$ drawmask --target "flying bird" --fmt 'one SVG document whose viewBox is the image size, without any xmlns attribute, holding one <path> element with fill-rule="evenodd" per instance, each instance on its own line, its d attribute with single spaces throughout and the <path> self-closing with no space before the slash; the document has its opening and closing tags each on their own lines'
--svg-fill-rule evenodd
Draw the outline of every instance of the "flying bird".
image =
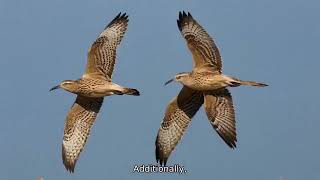
<svg viewBox="0 0 320 180">
<path fill-rule="evenodd" d="M 226 87 L 235 87 L 243 85 L 262 87 L 267 86 L 266 84 L 250 81 L 244 81 L 231 76 L 222 74 L 222 66 L 221 57 L 218 49 L 213 40 L 201 25 L 193 18 L 191 13 L 179 12 L 179 18 L 177 22 L 178 27 L 182 35 L 186 41 L 187 45 L 193 56 L 193 68 L 192 72 L 184 72 L 176 74 L 174 78 L 165 83 L 165 85 L 175 81 L 182 83 L 183 87 L 177 97 L 173 98 L 167 107 L 165 114 L 156 138 L 155 146 L 156 160 L 162 165 L 166 165 L 168 158 L 173 150 L 184 134 L 192 118 L 203 104 L 209 121 L 214 129 L 226 144 L 231 148 L 236 148 L 237 139 L 236 134 L 235 115 L 231 93 Z"/>
<path fill-rule="evenodd" d="M 124 14 L 119 13 L 105 28 L 92 45 L 88 52 L 88 58 L 85 72 L 80 79 L 74 80 L 67 80 L 63 81 L 58 85 L 50 89 L 50 91 L 60 88 L 77 95 L 75 102 L 68 113 L 66 118 L 62 146 L 62 156 L 63 162 L 67 170 L 73 173 L 75 166 L 80 154 L 84 147 L 90 132 L 90 130 L 103 103 L 104 96 L 119 95 L 127 94 L 128 95 L 139 96 L 140 94 L 138 90 L 131 88 L 124 87 L 112 82 L 112 75 L 116 58 L 116 50 L 122 39 L 127 29 L 128 23 L 128 17 L 125 12 Z"/>
</svg>

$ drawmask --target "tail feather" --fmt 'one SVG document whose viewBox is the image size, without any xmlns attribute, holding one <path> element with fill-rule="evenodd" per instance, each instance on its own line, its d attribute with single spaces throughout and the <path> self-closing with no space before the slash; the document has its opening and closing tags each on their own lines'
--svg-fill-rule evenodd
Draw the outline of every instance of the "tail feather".
<svg viewBox="0 0 320 180">
<path fill-rule="evenodd" d="M 124 90 L 124 94 L 136 96 L 140 96 L 140 92 L 136 89 L 130 88 L 125 88 Z"/>
<path fill-rule="evenodd" d="M 253 86 L 262 87 L 268 86 L 267 84 L 251 81 L 240 81 L 240 84 L 243 85 Z"/>
</svg>

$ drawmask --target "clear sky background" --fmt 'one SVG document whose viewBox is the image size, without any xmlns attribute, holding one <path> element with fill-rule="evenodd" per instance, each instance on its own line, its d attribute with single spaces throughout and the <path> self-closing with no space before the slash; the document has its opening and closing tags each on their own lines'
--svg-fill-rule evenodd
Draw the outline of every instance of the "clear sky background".
<svg viewBox="0 0 320 180">
<path fill-rule="evenodd" d="M 131 1 L 117 0 L 70 1 L 58 0 L 52 1 L 34 0 L 0 0 L 0 78 L 1 115 L 0 140 L 0 179 L 25 180 L 33 180 L 40 176 L 47 180 L 124 179 L 193 179 L 197 178 L 227 180 L 243 179 L 275 180 L 282 176 L 287 180 L 320 179 L 319 102 L 320 85 L 319 80 L 320 2 L 315 0 L 304 1 L 300 0 L 261 1 L 249 0 L 206 1 L 194 0 L 181 1 L 175 0 L 152 1 L 148 0 Z M 176 25 L 177 16 L 180 10 L 190 11 L 195 19 L 214 37 L 222 55 L 224 73 L 246 80 L 254 80 L 264 82 L 271 86 L 265 88 L 241 87 L 231 89 L 235 103 L 238 137 L 238 148 L 234 150 L 228 148 L 209 124 L 203 108 L 197 113 L 183 138 L 169 159 L 168 165 L 178 164 L 183 165 L 188 171 L 186 175 L 168 174 L 137 174 L 131 173 L 135 164 L 155 164 L 154 141 L 166 107 L 171 98 L 179 92 L 181 85 L 176 83 L 163 87 L 164 82 L 178 72 L 190 71 L 192 66 L 191 55 Z M 118 50 L 118 57 L 114 75 L 114 82 L 139 89 L 141 93 L 141 97 L 123 96 L 115 96 L 106 98 L 85 149 L 81 155 L 74 174 L 69 174 L 64 168 L 61 158 L 61 147 L 65 117 L 76 96 L 63 91 L 49 92 L 50 88 L 65 79 L 78 79 L 85 69 L 87 49 L 102 30 L 120 11 L 128 13 L 130 20 L 128 30 Z"/>
</svg>

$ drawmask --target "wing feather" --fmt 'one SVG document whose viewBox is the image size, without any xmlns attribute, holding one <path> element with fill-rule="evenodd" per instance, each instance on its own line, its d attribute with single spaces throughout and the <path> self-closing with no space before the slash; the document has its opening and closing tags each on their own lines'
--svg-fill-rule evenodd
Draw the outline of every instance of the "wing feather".
<svg viewBox="0 0 320 180">
<path fill-rule="evenodd" d="M 183 87 L 178 96 L 171 101 L 167 107 L 165 115 L 158 132 L 155 144 L 156 146 L 156 158 L 157 162 L 160 161 L 160 165 L 166 165 L 167 160 L 173 150 L 182 137 L 187 128 L 189 123 L 193 117 L 199 109 L 203 103 L 203 96 L 201 92 L 192 90 L 191 88 Z"/>
<path fill-rule="evenodd" d="M 128 24 L 128 17 L 125 12 L 124 14 L 119 13 L 106 27 L 102 33 L 98 37 L 91 47 L 88 52 L 88 60 L 86 69 L 85 76 L 96 75 L 101 75 L 111 79 L 115 63 L 116 55 L 116 48 L 120 43 L 126 31 Z"/>
<path fill-rule="evenodd" d="M 218 90 L 207 92 L 204 93 L 204 104 L 207 115 L 210 122 L 212 126 L 216 131 L 218 134 L 225 142 L 230 148 L 235 148 L 237 140 L 236 136 L 236 132 L 235 115 L 232 99 L 232 97 L 230 93 L 227 89 L 221 89 L 223 90 Z"/>
<path fill-rule="evenodd" d="M 189 12 L 187 15 L 184 11 L 179 13 L 179 18 L 177 22 L 178 27 L 182 35 L 187 42 L 188 47 L 192 53 L 193 57 L 194 68 L 209 67 L 212 69 L 221 73 L 222 66 L 221 57 L 218 49 L 212 38 L 210 36 L 200 24 L 199 25 Z"/>
<path fill-rule="evenodd" d="M 89 136 L 90 130 L 95 120 L 98 113 L 103 102 L 103 98 L 93 98 L 78 96 L 75 102 L 68 113 L 65 124 L 64 134 L 62 146 L 62 156 L 63 162 L 67 170 L 71 172 L 74 172 L 75 165 L 78 159 L 80 154 L 84 147 L 88 136 Z"/>
</svg>

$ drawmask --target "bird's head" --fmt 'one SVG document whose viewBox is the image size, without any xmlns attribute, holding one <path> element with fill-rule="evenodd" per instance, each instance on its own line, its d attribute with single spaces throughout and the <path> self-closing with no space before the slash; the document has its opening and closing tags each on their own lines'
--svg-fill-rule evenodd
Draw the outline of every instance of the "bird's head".
<svg viewBox="0 0 320 180">
<path fill-rule="evenodd" d="M 166 82 L 165 85 L 166 85 L 174 81 L 181 82 L 183 84 L 185 83 L 183 83 L 190 74 L 190 72 L 182 72 L 177 74 L 176 73 L 175 77 Z"/>
<path fill-rule="evenodd" d="M 73 80 L 65 80 L 63 81 L 59 84 L 58 85 L 51 88 L 50 91 L 54 91 L 53 90 L 61 88 L 70 92 L 74 92 L 76 87 L 77 87 L 77 82 Z"/>
</svg>

